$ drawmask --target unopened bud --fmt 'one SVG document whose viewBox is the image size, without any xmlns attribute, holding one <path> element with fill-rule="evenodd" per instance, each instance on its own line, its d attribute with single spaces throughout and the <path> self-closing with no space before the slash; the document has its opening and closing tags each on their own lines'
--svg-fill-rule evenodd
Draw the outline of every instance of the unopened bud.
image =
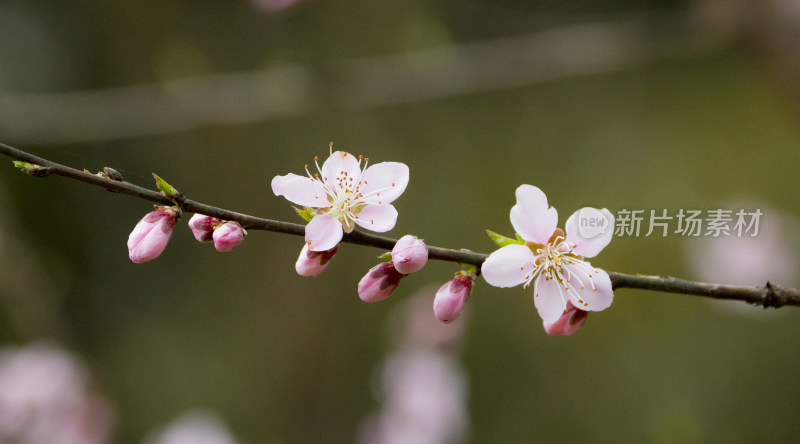
<svg viewBox="0 0 800 444">
<path fill-rule="evenodd" d="M 392 262 L 384 262 L 372 268 L 360 281 L 358 285 L 358 293 L 360 298 L 366 302 L 378 302 L 388 297 L 399 284 L 399 282 L 404 275 L 398 272 L 395 268 Z"/>
<path fill-rule="evenodd" d="M 212 236 L 215 248 L 220 252 L 228 252 L 239 246 L 242 242 L 247 232 L 236 222 L 226 222 L 214 229 Z"/>
<path fill-rule="evenodd" d="M 216 218 L 197 213 L 192 216 L 189 222 L 189 226 L 197 240 L 201 242 L 211 242 L 213 239 L 214 226 L 215 227 L 223 222 Z"/>
<path fill-rule="evenodd" d="M 338 246 L 330 250 L 320 252 L 310 251 L 308 248 L 308 244 L 306 243 L 301 251 L 301 252 L 296 263 L 296 270 L 299 275 L 304 276 L 315 276 L 319 274 L 327 267 L 331 260 L 338 250 Z"/>
<path fill-rule="evenodd" d="M 176 207 L 158 207 L 156 210 L 151 212 L 141 219 L 129 236 L 127 244 L 130 258 L 133 262 L 138 263 L 149 261 L 159 256 L 164 250 L 172 234 L 173 228 L 181 213 L 180 209 Z"/>
<path fill-rule="evenodd" d="M 588 315 L 588 312 L 575 308 L 569 300 L 567 302 L 567 308 L 558 320 L 552 323 L 543 322 L 543 326 L 545 331 L 548 335 L 567 336 L 571 335 L 581 328 L 585 322 Z"/>
<path fill-rule="evenodd" d="M 455 277 L 440 287 L 435 296 L 433 304 L 433 308 L 435 316 L 440 322 L 449 323 L 458 318 L 470 296 L 474 278 L 471 272 L 462 271 L 457 273 Z"/>
<path fill-rule="evenodd" d="M 428 252 L 427 248 L 422 240 L 412 235 L 405 235 L 398 240 L 393 249 L 391 255 L 396 270 L 403 274 L 409 274 L 420 270 L 426 264 L 428 257 Z"/>
</svg>

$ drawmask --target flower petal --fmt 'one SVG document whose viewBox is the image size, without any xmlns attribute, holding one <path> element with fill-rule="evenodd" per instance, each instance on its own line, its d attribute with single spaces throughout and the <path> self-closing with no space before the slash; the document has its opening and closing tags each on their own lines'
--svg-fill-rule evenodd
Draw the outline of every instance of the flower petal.
<svg viewBox="0 0 800 444">
<path fill-rule="evenodd" d="M 485 261 L 481 267 L 482 274 L 487 283 L 493 286 L 500 287 L 511 287 L 525 283 L 529 278 L 534 266 L 534 256 L 532 251 L 525 245 L 512 244 L 499 249 L 492 253 Z"/>
<path fill-rule="evenodd" d="M 170 239 L 177 217 L 171 211 L 160 209 L 151 212 L 142 219 L 136 226 L 129 236 L 127 244 L 129 252 L 129 258 L 136 263 L 141 263 L 157 258 L 165 249 L 167 244 Z"/>
<path fill-rule="evenodd" d="M 409 169 L 407 165 L 397 162 L 382 162 L 368 167 L 361 177 L 361 181 L 365 183 L 361 186 L 361 194 L 364 195 L 363 202 L 372 203 L 390 203 L 402 194 L 406 188 L 409 180 Z"/>
<path fill-rule="evenodd" d="M 566 233 L 566 240 L 573 252 L 585 257 L 595 257 L 603 248 L 609 244 L 613 236 L 615 225 L 615 219 L 612 213 L 604 207 L 601 211 L 591 207 L 586 207 L 577 211 L 570 216 L 565 225 Z"/>
<path fill-rule="evenodd" d="M 326 251 L 336 247 L 341 240 L 343 235 L 342 226 L 340 222 L 335 218 L 326 214 L 316 215 L 306 226 L 305 231 L 305 239 L 309 246 L 309 250 L 314 251 Z"/>
<path fill-rule="evenodd" d="M 352 155 L 346 152 L 340 151 L 335 151 L 324 163 L 321 170 L 324 182 L 337 193 L 340 188 L 355 190 L 361 175 L 361 171 L 359 161 Z"/>
<path fill-rule="evenodd" d="M 302 206 L 316 208 L 323 208 L 329 206 L 328 196 L 321 182 L 307 177 L 291 173 L 284 176 L 275 176 L 271 182 L 272 190 L 276 196 L 283 196 L 289 201 Z"/>
<path fill-rule="evenodd" d="M 514 228 L 525 240 L 534 242 L 540 244 L 546 244 L 554 232 L 556 228 L 558 218 L 556 209 L 548 206 L 546 195 L 538 188 L 530 185 L 522 185 L 516 189 L 517 204 L 511 209 L 510 216 L 511 222 Z"/>
<path fill-rule="evenodd" d="M 561 336 L 568 336 L 573 334 L 582 327 L 585 322 L 588 315 L 586 311 L 581 310 L 574 307 L 571 301 L 567 301 L 567 308 L 565 313 L 560 316 L 558 320 L 554 323 L 543 322 L 543 328 L 548 335 Z"/>
<path fill-rule="evenodd" d="M 578 294 L 577 299 L 574 294 L 570 297 L 575 307 L 585 311 L 600 311 L 609 307 L 613 301 L 613 293 L 612 286 L 609 275 L 603 269 L 591 268 L 591 264 L 587 263 L 591 271 L 582 266 L 568 265 L 569 275 L 568 283 L 575 289 Z M 581 284 L 576 277 L 579 277 L 584 284 L 582 289 Z"/>
<path fill-rule="evenodd" d="M 395 226 L 398 215 L 398 213 L 394 206 L 390 204 L 384 203 L 379 205 L 368 205 L 356 215 L 356 223 L 362 227 L 377 232 L 385 232 L 390 230 Z"/>
<path fill-rule="evenodd" d="M 559 287 L 555 279 L 547 279 L 544 275 L 540 275 L 534 284 L 534 303 L 540 316 L 544 322 L 550 324 L 555 323 L 564 314 L 566 307 L 565 296 L 566 292 L 563 287 Z"/>
</svg>

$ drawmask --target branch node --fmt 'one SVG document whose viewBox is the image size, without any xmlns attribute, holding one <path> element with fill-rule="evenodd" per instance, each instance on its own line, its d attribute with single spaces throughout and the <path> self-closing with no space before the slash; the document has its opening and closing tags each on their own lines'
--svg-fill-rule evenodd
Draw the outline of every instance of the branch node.
<svg viewBox="0 0 800 444">
<path fill-rule="evenodd" d="M 783 305 L 781 301 L 776 292 L 775 286 L 771 282 L 767 281 L 765 285 L 765 291 L 763 299 L 763 306 L 765 309 L 769 307 L 779 308 Z"/>
</svg>

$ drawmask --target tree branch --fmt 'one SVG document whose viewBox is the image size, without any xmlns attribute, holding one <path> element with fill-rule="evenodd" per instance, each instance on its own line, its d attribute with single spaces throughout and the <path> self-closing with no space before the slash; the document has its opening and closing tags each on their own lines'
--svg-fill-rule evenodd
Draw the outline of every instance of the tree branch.
<svg viewBox="0 0 800 444">
<path fill-rule="evenodd" d="M 608 272 L 614 289 L 631 288 L 695 295 L 728 300 L 739 300 L 765 307 L 800 306 L 800 290 L 783 287 L 768 282 L 763 286 L 747 287 L 696 282 L 665 276 L 633 275 L 615 272 Z M 117 181 L 72 168 L 31 154 L 0 142 L 0 153 L 15 159 L 41 166 L 30 174 L 39 177 L 57 175 L 99 186 L 111 191 L 136 197 L 165 205 L 174 205 L 173 201 L 161 193 L 123 181 Z M 306 226 L 298 224 L 261 218 L 216 207 L 188 199 L 184 199 L 179 202 L 182 211 L 198 213 L 228 221 L 236 221 L 249 230 L 262 230 L 304 236 Z M 474 252 L 457 250 L 433 246 L 428 246 L 429 258 L 433 259 L 474 265 L 479 268 L 488 255 Z M 343 236 L 343 242 L 391 250 L 398 240 L 359 231 L 354 231 Z"/>
</svg>

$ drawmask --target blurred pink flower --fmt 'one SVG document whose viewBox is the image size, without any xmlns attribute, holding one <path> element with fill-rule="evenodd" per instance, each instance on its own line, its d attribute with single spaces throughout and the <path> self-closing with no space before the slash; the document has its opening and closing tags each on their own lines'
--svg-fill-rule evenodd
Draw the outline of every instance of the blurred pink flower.
<svg viewBox="0 0 800 444">
<path fill-rule="evenodd" d="M 113 410 L 104 400 L 87 392 L 88 375 L 84 367 L 69 354 L 61 350 L 43 345 L 33 345 L 23 349 L 6 349 L 0 352 L 0 442 L 12 442 L 20 444 L 102 444 L 108 442 L 114 422 Z"/>
<path fill-rule="evenodd" d="M 571 301 L 567 301 L 567 310 L 553 323 L 548 323 L 543 321 L 543 326 L 545 331 L 548 335 L 563 336 L 567 336 L 571 335 L 581 328 L 585 322 L 588 315 L 588 312 L 576 308 L 572 305 Z"/>
<path fill-rule="evenodd" d="M 181 211 L 178 207 L 158 207 L 157 209 L 149 213 L 143 218 L 139 222 L 131 233 L 127 244 L 130 258 L 133 262 L 138 263 L 145 262 L 156 258 L 163 252 L 172 234 L 173 228 L 180 215 Z"/>
<path fill-rule="evenodd" d="M 338 246 L 330 250 L 319 252 L 310 251 L 307 243 L 303 247 L 296 263 L 296 270 L 299 275 L 304 276 L 315 276 L 321 273 L 329 264 L 332 258 L 338 250 Z"/>
<path fill-rule="evenodd" d="M 763 285 L 768 281 L 782 285 L 795 286 L 800 283 L 797 272 L 800 267 L 800 252 L 798 240 L 800 236 L 800 224 L 796 219 L 775 209 L 760 207 L 763 214 L 759 221 L 758 235 L 754 237 L 748 234 L 741 236 L 736 235 L 690 239 L 687 243 L 686 255 L 689 265 L 699 278 L 704 281 L 737 285 Z"/>
<path fill-rule="evenodd" d="M 433 309 L 436 319 L 444 323 L 449 323 L 457 319 L 464 307 L 470 295 L 474 279 L 474 274 L 462 271 L 457 273 L 455 277 L 440 287 L 435 296 L 433 304 Z"/>
<path fill-rule="evenodd" d="M 510 212 L 511 222 L 518 234 L 526 241 L 524 245 L 518 244 L 507 245 L 492 253 L 482 265 L 483 278 L 491 285 L 499 287 L 510 287 L 522 284 L 527 288 L 534 283 L 534 303 L 542 319 L 548 323 L 555 323 L 566 310 L 569 301 L 583 310 L 598 311 L 608 308 L 614 299 L 610 278 L 605 271 L 593 267 L 582 258 L 595 256 L 611 241 L 614 229 L 607 229 L 587 239 L 579 233 L 578 218 L 582 211 L 587 210 L 605 217 L 608 228 L 614 226 L 614 216 L 606 209 L 600 210 L 585 208 L 574 213 L 566 222 L 566 236 L 557 226 L 557 211 L 548 205 L 546 196 L 539 188 L 529 185 L 522 185 L 516 189 L 517 202 Z"/>
<path fill-rule="evenodd" d="M 237 442 L 223 421 L 213 414 L 205 411 L 192 411 L 183 414 L 174 420 L 162 430 L 150 434 L 145 441 L 145 444 L 236 444 Z"/>
<path fill-rule="evenodd" d="M 428 259 L 428 251 L 426 246 L 422 240 L 412 235 L 405 235 L 398 240 L 391 252 L 392 260 L 396 270 L 403 274 L 408 274 L 416 272 L 423 268 Z"/>
<path fill-rule="evenodd" d="M 215 248 L 220 252 L 228 252 L 239 246 L 242 242 L 247 233 L 237 222 L 226 222 L 214 229 L 213 236 L 212 236 Z"/>
<path fill-rule="evenodd" d="M 466 437 L 468 430 L 468 415 L 466 409 L 467 386 L 464 371 L 456 359 L 449 354 L 423 350 L 403 350 L 390 355 L 385 363 L 382 375 L 382 385 L 383 401 L 382 410 L 367 420 L 361 431 L 360 442 L 372 444 L 440 444 L 462 442 Z"/>
<path fill-rule="evenodd" d="M 395 226 L 398 211 L 390 203 L 401 195 L 406 188 L 409 178 L 408 168 L 405 164 L 394 162 L 383 162 L 368 167 L 368 159 L 359 159 L 346 152 L 337 151 L 332 153 L 320 168 L 315 156 L 318 173 L 312 176 L 306 165 L 307 177 L 294 174 L 274 177 L 271 184 L 274 194 L 304 207 L 317 209 L 315 215 L 307 225 L 305 231 L 305 239 L 311 251 L 326 251 L 335 247 L 343 237 L 343 232 L 351 232 L 356 224 L 364 228 L 378 232 L 387 232 Z"/>
<path fill-rule="evenodd" d="M 466 373 L 457 356 L 458 342 L 463 333 L 463 321 L 445 327 L 430 316 L 430 296 L 434 288 L 426 287 L 396 306 L 395 310 L 401 310 L 401 316 L 390 316 L 394 320 L 403 320 L 390 324 L 394 327 L 396 350 L 388 355 L 380 369 L 380 410 L 366 417 L 359 430 L 359 442 L 366 444 L 441 444 L 463 442 L 467 441 L 469 429 L 469 417 L 467 409 L 468 382 Z"/>
<path fill-rule="evenodd" d="M 271 13 L 275 13 L 283 11 L 300 2 L 302 0 L 250 0 L 255 6 L 267 12 Z"/>
<path fill-rule="evenodd" d="M 358 285 L 358 293 L 360 298 L 365 302 L 377 302 L 387 298 L 399 284 L 399 282 L 404 275 L 396 271 L 392 262 L 383 262 L 372 268 L 360 281 Z"/>
</svg>

